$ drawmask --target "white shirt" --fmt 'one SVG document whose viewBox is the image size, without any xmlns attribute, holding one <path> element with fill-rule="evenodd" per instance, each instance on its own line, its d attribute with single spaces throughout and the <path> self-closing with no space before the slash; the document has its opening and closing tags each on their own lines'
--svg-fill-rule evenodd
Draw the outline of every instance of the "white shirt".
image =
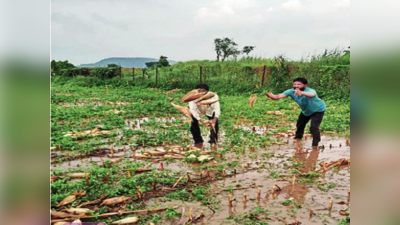
<svg viewBox="0 0 400 225">
<path fill-rule="evenodd" d="M 190 111 L 194 118 L 195 118 L 198 120 L 200 120 L 202 116 L 206 115 L 207 116 L 212 117 L 212 116 L 215 111 L 215 117 L 219 117 L 221 112 L 220 110 L 220 106 L 219 101 L 216 102 L 210 105 L 197 105 L 194 101 L 190 101 L 189 104 Z M 215 100 L 219 99 L 218 95 L 216 93 L 215 96 L 207 100 Z"/>
</svg>

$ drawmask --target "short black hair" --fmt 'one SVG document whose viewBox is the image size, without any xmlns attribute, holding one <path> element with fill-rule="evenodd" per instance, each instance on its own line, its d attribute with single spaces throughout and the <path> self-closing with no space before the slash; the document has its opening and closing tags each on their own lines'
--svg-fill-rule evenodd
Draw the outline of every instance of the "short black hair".
<svg viewBox="0 0 400 225">
<path fill-rule="evenodd" d="M 206 89 L 204 90 L 209 91 L 209 86 L 206 84 L 198 84 L 196 87 L 196 89 Z"/>
<path fill-rule="evenodd" d="M 299 77 L 297 79 L 296 77 L 293 81 L 293 83 L 297 81 L 298 82 L 300 82 L 304 84 L 304 85 L 308 84 L 308 83 L 307 79 Z"/>
</svg>

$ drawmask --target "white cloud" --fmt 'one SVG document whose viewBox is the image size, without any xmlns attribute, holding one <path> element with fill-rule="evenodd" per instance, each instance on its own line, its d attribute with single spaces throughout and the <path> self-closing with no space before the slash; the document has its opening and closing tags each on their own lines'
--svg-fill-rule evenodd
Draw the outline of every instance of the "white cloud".
<svg viewBox="0 0 400 225">
<path fill-rule="evenodd" d="M 175 60 L 206 59 L 214 59 L 213 39 L 219 37 L 232 37 L 240 46 L 251 45 L 257 46 L 253 55 L 270 57 L 285 52 L 289 58 L 300 58 L 303 54 L 324 48 L 347 47 L 350 43 L 350 0 L 204 0 L 200 1 L 188 0 L 171 0 L 167 2 L 163 0 L 134 1 L 126 0 L 115 1 L 111 0 L 86 1 L 70 0 L 53 0 L 52 7 L 52 50 L 53 58 L 61 60 L 67 59 L 77 64 L 97 61 L 103 58 L 116 56 L 135 57 L 153 57 L 158 58 L 161 54 Z"/>
<path fill-rule="evenodd" d="M 303 11 L 307 9 L 307 7 L 306 7 L 298 0 L 290 0 L 287 2 L 282 3 L 281 7 L 286 10 L 291 11 L 296 11 L 298 12 Z"/>
<path fill-rule="evenodd" d="M 219 5 L 228 5 L 235 8 L 240 8 L 240 9 L 253 7 L 257 6 L 257 1 L 251 0 L 219 0 L 214 4 Z"/>
<path fill-rule="evenodd" d="M 242 27 L 249 23 L 255 23 L 260 22 L 263 18 L 263 16 L 258 8 L 260 6 L 258 1 L 252 0 L 217 0 L 212 4 L 208 6 L 203 7 L 198 10 L 194 21 L 201 26 L 208 25 L 216 27 L 224 26 L 227 27 Z"/>
<path fill-rule="evenodd" d="M 349 7 L 350 5 L 350 0 L 338 0 L 336 1 L 335 2 L 335 6 L 338 7 Z"/>
</svg>

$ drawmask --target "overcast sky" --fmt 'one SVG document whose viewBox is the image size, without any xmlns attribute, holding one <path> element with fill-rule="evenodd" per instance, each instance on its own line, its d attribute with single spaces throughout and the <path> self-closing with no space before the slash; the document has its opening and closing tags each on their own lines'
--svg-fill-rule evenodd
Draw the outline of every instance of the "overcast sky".
<svg viewBox="0 0 400 225">
<path fill-rule="evenodd" d="M 148 57 L 157 58 L 162 54 L 174 60 L 183 61 L 198 59 L 215 59 L 213 39 L 225 37 L 233 38 L 240 48 L 246 45 L 257 46 L 250 55 L 260 57 L 272 57 L 278 54 L 284 54 L 291 59 L 298 59 L 311 53 L 320 52 L 326 48 L 331 49 L 338 47 L 347 48 L 350 44 L 350 0 L 196 0 L 52 0 L 51 27 L 52 35 L 52 59 L 59 60 L 67 60 L 76 65 L 84 63 L 92 63 L 108 57 Z"/>
</svg>

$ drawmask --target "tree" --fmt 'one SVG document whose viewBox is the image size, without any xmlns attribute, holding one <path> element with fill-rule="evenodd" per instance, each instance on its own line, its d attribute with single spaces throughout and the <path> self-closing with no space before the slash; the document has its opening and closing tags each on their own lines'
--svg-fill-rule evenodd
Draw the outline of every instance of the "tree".
<svg viewBox="0 0 400 225">
<path fill-rule="evenodd" d="M 158 62 L 158 66 L 161 67 L 165 67 L 170 66 L 170 65 L 167 59 L 169 57 L 164 56 L 160 56 L 160 58 Z"/>
<path fill-rule="evenodd" d="M 249 53 L 253 50 L 254 50 L 255 46 L 244 46 L 242 52 L 248 56 Z"/>
<path fill-rule="evenodd" d="M 229 57 L 230 56 L 237 57 L 240 53 L 240 51 L 236 48 L 237 44 L 232 40 L 234 39 L 227 38 L 219 39 L 221 38 L 216 38 L 215 40 L 214 38 L 215 49 L 217 56 L 217 62 L 218 60 L 219 62 L 221 55 L 222 57 L 221 61 L 223 61 Z"/>
<path fill-rule="evenodd" d="M 214 39 L 215 50 L 217 55 L 217 61 L 220 61 L 220 57 L 222 53 L 221 50 L 222 43 L 222 39 L 218 38 Z"/>
<path fill-rule="evenodd" d="M 107 67 L 120 67 L 116 64 L 112 63 L 113 64 L 108 64 Z"/>
<path fill-rule="evenodd" d="M 158 63 L 159 62 L 146 62 L 145 64 L 147 68 L 151 68 L 156 66 Z"/>
<path fill-rule="evenodd" d="M 61 69 L 68 69 L 75 68 L 75 66 L 67 61 L 68 60 L 64 61 L 58 61 L 52 60 L 51 63 L 51 68 L 52 74 L 55 73 L 53 74 L 57 74 L 59 73 Z"/>
</svg>

